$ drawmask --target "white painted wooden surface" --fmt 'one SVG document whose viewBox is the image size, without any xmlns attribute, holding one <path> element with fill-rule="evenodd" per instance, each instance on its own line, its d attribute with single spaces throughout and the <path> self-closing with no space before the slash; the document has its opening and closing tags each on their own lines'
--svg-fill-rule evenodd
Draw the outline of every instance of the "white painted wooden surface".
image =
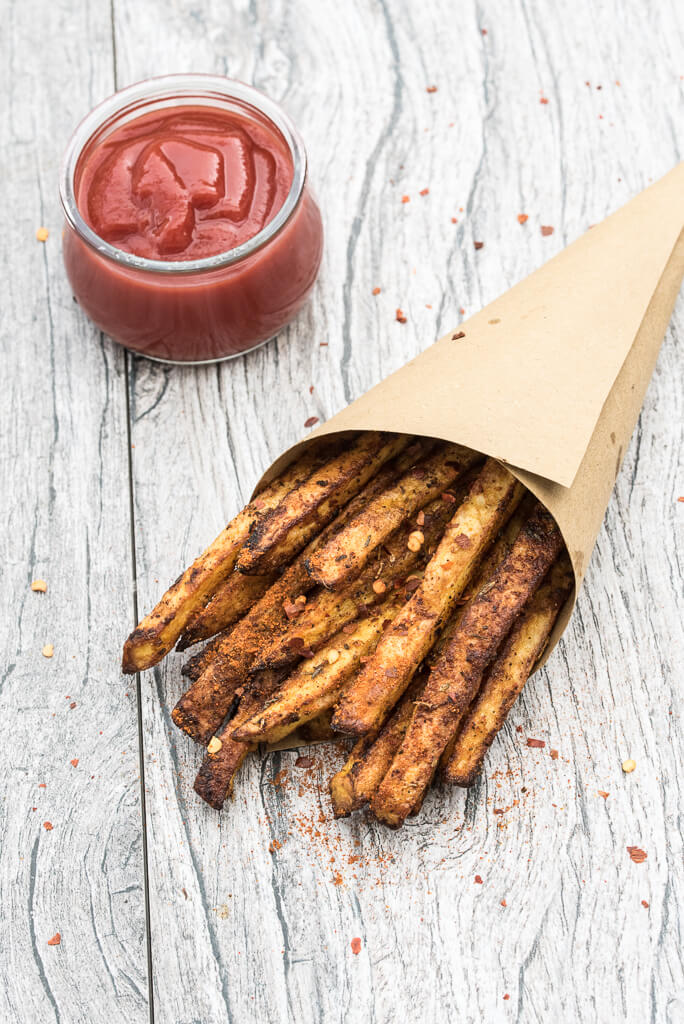
<svg viewBox="0 0 684 1024">
<path fill-rule="evenodd" d="M 191 791 L 199 752 L 171 726 L 169 712 L 181 690 L 178 658 L 143 676 L 138 724 L 135 684 L 119 677 L 119 647 L 134 617 L 128 459 L 130 451 L 138 599 L 142 610 L 221 527 L 274 456 L 301 436 L 308 415 L 325 418 L 536 266 L 683 158 L 684 12 L 676 0 L 645 8 L 637 0 L 575 4 L 406 2 L 113 0 L 112 4 L 6 0 L 2 39 L 2 168 L 5 191 L 3 346 L 2 465 L 10 502 L 3 545 L 4 662 L 0 699 L 5 723 L 0 924 L 0 1019 L 12 1022 L 101 1022 L 348 1021 L 681 1021 L 684 1013 L 680 910 L 684 894 L 680 821 L 682 762 L 678 673 L 684 651 L 682 627 L 682 350 L 684 304 L 681 297 L 573 621 L 547 668 L 533 679 L 492 751 L 484 777 L 472 793 L 436 792 L 401 834 L 389 834 L 368 821 L 318 822 L 335 756 L 313 747 L 318 766 L 307 774 L 284 752 L 246 768 L 233 806 L 217 817 Z M 180 370 L 131 359 L 95 332 L 73 305 L 60 263 L 56 178 L 60 151 L 75 120 L 114 88 L 152 74 L 189 70 L 225 73 L 252 82 L 283 102 L 304 134 L 328 235 L 323 273 L 308 311 L 275 344 L 220 368 Z M 143 837 L 148 855 L 151 1004 L 148 989 Z M 48 579 L 47 596 L 29 592 L 35 576 Z M 33 237 L 40 222 L 52 229 L 44 248 Z M 528 734 L 547 740 L 545 752 L 525 747 Z M 644 864 L 631 863 L 629 845 L 648 851 Z M 624 777 L 619 763 L 631 755 L 637 772 Z M 48 640 L 56 645 L 51 662 L 39 655 Z M 287 785 L 271 784 L 284 767 Z"/>
</svg>

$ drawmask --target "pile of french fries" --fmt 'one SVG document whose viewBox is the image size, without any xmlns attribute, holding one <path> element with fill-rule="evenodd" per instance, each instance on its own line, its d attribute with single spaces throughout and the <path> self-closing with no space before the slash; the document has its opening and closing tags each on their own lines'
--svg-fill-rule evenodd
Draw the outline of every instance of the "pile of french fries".
<svg viewBox="0 0 684 1024">
<path fill-rule="evenodd" d="M 172 650 L 208 641 L 181 669 L 190 684 L 172 712 L 173 722 L 206 749 L 194 790 L 213 807 L 221 808 L 247 755 L 262 743 L 276 743 L 295 733 L 304 742 L 341 736 L 355 739 L 347 761 L 331 780 L 330 791 L 336 818 L 368 805 L 378 820 L 395 829 L 418 812 L 434 778 L 469 787 L 480 773 L 487 750 L 543 652 L 557 615 L 573 590 L 573 573 L 558 529 L 549 513 L 501 464 L 455 444 L 421 438 L 370 432 L 316 443 L 267 486 L 225 527 L 221 534 L 179 578 L 124 643 L 123 671 L 130 674 L 154 666 Z"/>
</svg>

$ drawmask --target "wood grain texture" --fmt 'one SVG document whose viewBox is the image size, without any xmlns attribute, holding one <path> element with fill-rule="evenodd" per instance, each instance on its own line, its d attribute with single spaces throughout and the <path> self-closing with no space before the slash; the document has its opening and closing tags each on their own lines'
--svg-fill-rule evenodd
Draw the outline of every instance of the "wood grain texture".
<svg viewBox="0 0 684 1024">
<path fill-rule="evenodd" d="M 155 1019 L 167 1024 L 255 1021 L 579 1021 L 676 1022 L 684 1015 L 681 915 L 684 885 L 680 828 L 682 763 L 678 670 L 684 648 L 681 548 L 684 301 L 680 298 L 573 620 L 551 661 L 526 689 L 471 792 L 436 790 L 401 833 L 390 834 L 363 817 L 332 823 L 325 785 L 344 755 L 313 747 L 314 769 L 295 768 L 291 751 L 252 760 L 239 779 L 233 804 L 219 817 L 191 791 L 200 753 L 171 723 L 170 711 L 181 692 L 180 659 L 173 656 L 141 679 Z M 141 613 L 218 532 L 274 457 L 303 435 L 307 416 L 326 418 L 542 262 L 682 159 L 684 13 L 675 0 L 645 10 L 636 0 L 561 5 L 385 1 L 277 0 L 113 0 L 117 85 L 169 71 L 213 71 L 245 79 L 282 101 L 303 132 L 327 230 L 324 267 L 309 308 L 272 345 L 219 368 L 181 370 L 132 359 L 129 380 L 137 583 Z M 3 242 L 11 279 L 2 342 L 17 366 L 4 436 L 13 439 L 6 475 L 12 481 L 10 542 L 6 547 L 14 614 L 9 647 L 21 652 L 0 696 L 13 727 L 6 763 L 13 774 L 2 809 L 5 896 L 0 913 L 0 1018 L 11 1020 L 142 1020 L 146 1007 L 135 718 L 131 684 L 118 676 L 118 648 L 131 623 L 123 357 L 73 309 L 59 263 L 57 230 L 43 252 L 32 239 L 41 190 L 55 223 L 54 182 L 57 156 L 71 124 L 112 88 L 109 6 L 30 2 L 10 7 L 15 63 L 3 62 L 13 104 L 3 162 L 11 155 L 12 204 L 24 212 Z M 31 574 L 48 577 L 49 625 L 63 637 L 48 667 L 37 654 L 41 596 L 26 591 Z M 69 758 L 98 763 L 91 789 L 76 788 Z M 69 715 L 55 703 L 54 672 L 79 705 Z M 49 768 L 55 785 L 34 800 L 33 775 Z M 630 844 L 648 851 L 642 865 L 629 860 Z M 629 755 L 637 772 L 625 777 L 619 765 Z M 527 736 L 545 739 L 544 751 L 526 747 Z M 64 937 L 57 949 L 43 943 L 57 929 Z M 45 835 L 37 825 L 49 817 L 56 828 Z"/>
<path fill-rule="evenodd" d="M 123 686 L 117 668 L 122 624 L 133 619 L 124 354 L 90 325 L 75 306 L 62 266 L 58 174 L 61 153 L 77 120 L 114 85 L 109 10 L 88 3 L 29 2 L 4 6 L 1 71 L 0 157 L 4 212 L 0 246 L 3 275 L 3 304 L 0 338 L 3 370 L 0 461 L 4 491 L 2 579 L 3 632 L 0 713 L 3 722 L 0 817 L 0 1021 L 82 1024 L 105 1020 L 135 1024 L 148 1019 L 136 684 Z M 31 592 L 31 579 L 46 579 L 46 594 Z M 39 225 L 51 232 L 43 245 L 35 239 Z M 40 655 L 46 643 L 55 645 L 51 660 Z M 57 931 L 62 944 L 46 945 Z"/>
</svg>

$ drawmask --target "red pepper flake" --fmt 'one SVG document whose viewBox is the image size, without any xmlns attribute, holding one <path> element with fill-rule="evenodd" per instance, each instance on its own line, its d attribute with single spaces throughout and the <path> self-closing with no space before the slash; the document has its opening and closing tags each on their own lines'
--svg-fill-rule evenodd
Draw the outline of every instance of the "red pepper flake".
<svg viewBox="0 0 684 1024">
<path fill-rule="evenodd" d="M 540 99 L 540 104 L 545 105 L 549 103 L 549 99 L 543 96 Z"/>
<path fill-rule="evenodd" d="M 319 345 L 319 347 L 328 347 L 329 343 L 327 342 L 320 342 Z"/>
<path fill-rule="evenodd" d="M 451 223 L 453 224 L 457 224 L 458 222 L 458 218 L 452 217 L 451 218 Z"/>
<path fill-rule="evenodd" d="M 73 710 L 77 706 L 77 702 L 74 701 L 70 703 L 69 708 Z"/>
<path fill-rule="evenodd" d="M 482 30 L 481 28 L 481 33 L 484 37 L 485 36 L 489 33 L 487 33 L 487 29 L 483 28 Z"/>
<path fill-rule="evenodd" d="M 402 204 L 405 204 L 410 202 L 410 196 L 408 195 L 403 195 L 401 199 Z"/>
<path fill-rule="evenodd" d="M 503 1000 L 508 1000 L 510 999 L 510 995 L 507 993 L 503 995 Z"/>
<path fill-rule="evenodd" d="M 460 331 L 455 333 L 454 333 L 451 340 L 459 340 L 465 337 L 466 336 L 464 331 Z"/>
<path fill-rule="evenodd" d="M 678 502 L 683 502 L 684 504 L 684 496 L 679 496 L 677 499 Z"/>
<path fill-rule="evenodd" d="M 296 602 L 285 602 L 283 605 L 283 609 L 288 619 L 290 620 L 301 614 L 304 610 L 304 604 Z M 292 640 L 301 641 L 301 646 L 303 646 L 304 642 L 302 638 L 292 638 Z"/>
<path fill-rule="evenodd" d="M 354 955 L 358 955 L 360 952 L 362 947 L 362 943 L 361 938 L 357 937 L 352 938 L 350 943 L 352 952 Z"/>
<path fill-rule="evenodd" d="M 431 85 L 426 88 L 426 92 L 430 94 L 437 92 L 438 87 L 435 85 Z"/>
<path fill-rule="evenodd" d="M 520 734 L 523 730 L 523 726 L 521 725 L 517 725 L 516 727 L 516 731 Z"/>
<path fill-rule="evenodd" d="M 557 760 L 559 756 L 559 753 L 557 749 L 553 748 L 551 748 L 549 753 L 552 760 Z"/>
<path fill-rule="evenodd" d="M 422 196 L 427 196 L 429 193 L 429 188 L 425 188 L 421 190 L 419 194 Z"/>
<path fill-rule="evenodd" d="M 333 884 L 336 886 L 341 886 L 343 883 L 343 878 L 339 872 L 335 872 L 333 875 Z"/>
<path fill-rule="evenodd" d="M 445 503 L 452 504 L 456 503 L 456 499 L 454 495 L 449 492 L 444 492 L 441 494 L 441 498 Z"/>
<path fill-rule="evenodd" d="M 479 250 L 483 248 L 484 244 L 485 243 L 480 241 L 476 241 L 475 240 L 474 245 L 475 250 Z"/>
<path fill-rule="evenodd" d="M 401 308 L 397 308 L 395 314 L 397 322 L 403 324 L 407 322 L 407 319 Z"/>
<path fill-rule="evenodd" d="M 79 758 L 75 758 L 70 761 L 70 764 L 75 768 L 77 767 L 79 763 Z"/>
<path fill-rule="evenodd" d="M 646 900 L 642 900 L 641 903 L 641 904 L 644 908 L 648 909 L 650 905 Z"/>
<path fill-rule="evenodd" d="M 527 740 L 527 746 L 533 748 L 537 748 L 541 749 L 545 747 L 545 741 L 528 737 Z"/>
<path fill-rule="evenodd" d="M 53 826 L 51 822 L 46 820 L 43 824 L 43 825 L 46 831 L 50 831 L 53 830 Z"/>
<path fill-rule="evenodd" d="M 526 223 L 529 218 L 530 217 L 526 214 L 518 214 L 517 218 L 518 222 L 518 223 L 522 225 Z"/>
<path fill-rule="evenodd" d="M 282 844 L 276 839 L 274 839 L 270 842 L 268 850 L 269 850 L 269 853 L 274 854 L 277 850 L 281 848 Z"/>
<path fill-rule="evenodd" d="M 44 789 L 46 788 L 46 784 L 44 783 L 40 783 L 42 784 L 38 784 L 38 788 L 42 788 Z"/>
<path fill-rule="evenodd" d="M 540 231 L 541 229 L 541 235 L 545 237 L 549 236 L 553 234 L 554 230 L 553 226 L 546 225 L 542 225 Z"/>
<path fill-rule="evenodd" d="M 504 908 L 508 907 L 507 906 L 507 903 L 505 899 L 503 899 L 500 901 L 500 905 Z"/>
<path fill-rule="evenodd" d="M 351 634 L 355 632 L 355 628 L 356 628 L 354 624 L 348 624 L 342 627 L 342 631 L 346 634 Z"/>
<path fill-rule="evenodd" d="M 609 797 L 609 793 L 605 791 L 599 791 L 601 790 L 597 791 L 599 796 L 603 798 L 605 800 Z"/>
<path fill-rule="evenodd" d="M 494 808 L 492 812 L 496 815 L 503 815 L 505 809 L 501 808 Z"/>
<path fill-rule="evenodd" d="M 647 859 L 647 853 L 642 849 L 636 846 L 628 846 L 627 850 L 632 861 L 637 864 L 641 863 Z"/>
<path fill-rule="evenodd" d="M 306 756 L 299 756 L 295 762 L 295 767 L 303 768 L 308 769 L 313 767 L 315 763 L 314 757 Z"/>
<path fill-rule="evenodd" d="M 309 388 L 309 394 L 313 394 L 314 390 L 314 385 L 310 385 Z"/>
<path fill-rule="evenodd" d="M 381 292 L 381 288 L 376 286 L 377 287 L 374 287 L 372 291 L 372 295 L 376 296 L 380 294 Z"/>
<path fill-rule="evenodd" d="M 47 946 L 55 946 L 60 945 L 61 941 L 61 934 L 57 931 L 54 936 L 47 941 Z"/>
<path fill-rule="evenodd" d="M 313 426 L 320 421 L 317 416 L 310 416 L 304 423 L 305 429 Z"/>
<path fill-rule="evenodd" d="M 474 882 L 477 884 L 483 884 L 483 880 L 479 874 L 476 874 L 474 878 Z"/>
</svg>

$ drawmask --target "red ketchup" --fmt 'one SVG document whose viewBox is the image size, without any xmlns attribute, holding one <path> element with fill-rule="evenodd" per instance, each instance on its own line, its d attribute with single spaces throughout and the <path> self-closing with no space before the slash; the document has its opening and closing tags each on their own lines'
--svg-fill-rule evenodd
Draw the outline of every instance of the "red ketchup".
<svg viewBox="0 0 684 1024">
<path fill-rule="evenodd" d="M 317 275 L 322 255 L 322 225 L 319 211 L 305 183 L 305 151 L 283 114 L 281 130 L 262 108 L 278 109 L 245 85 L 218 80 L 241 94 L 207 104 L 183 96 L 133 117 L 109 118 L 72 157 L 73 177 L 62 189 L 67 222 L 64 243 L 65 264 L 76 298 L 99 327 L 127 347 L 152 358 L 183 362 L 213 361 L 236 355 L 269 339 L 293 318 L 307 297 Z M 178 84 L 183 75 L 149 82 Z M 244 101 L 244 95 L 261 103 L 262 109 Z M 69 191 L 77 213 L 69 209 Z M 102 105 L 126 96 L 130 89 Z"/>
</svg>

